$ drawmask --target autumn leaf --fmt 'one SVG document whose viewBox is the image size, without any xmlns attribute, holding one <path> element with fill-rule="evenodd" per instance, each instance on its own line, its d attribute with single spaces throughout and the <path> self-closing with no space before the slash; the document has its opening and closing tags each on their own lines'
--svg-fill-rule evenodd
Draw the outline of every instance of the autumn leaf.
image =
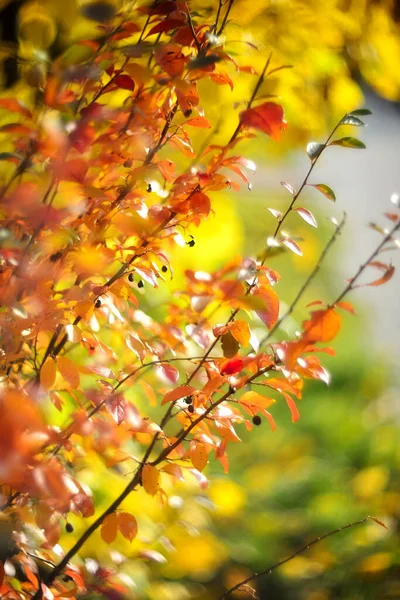
<svg viewBox="0 0 400 600">
<path fill-rule="evenodd" d="M 138 527 L 136 519 L 132 514 L 125 512 L 120 512 L 117 514 L 118 518 L 118 526 L 119 530 L 124 537 L 131 542 L 137 535 Z"/>
<path fill-rule="evenodd" d="M 274 399 L 266 397 L 254 391 L 250 391 L 243 394 L 239 400 L 240 404 L 244 404 L 266 409 L 276 402 Z"/>
<path fill-rule="evenodd" d="M 117 534 L 118 528 L 118 515 L 114 512 L 106 516 L 102 524 L 100 533 L 102 538 L 107 544 L 111 544 L 114 540 Z"/>
<path fill-rule="evenodd" d="M 272 102 L 266 102 L 254 108 L 250 108 L 244 111 L 240 115 L 240 120 L 242 125 L 262 131 L 276 141 L 280 139 L 281 131 L 286 129 L 286 122 L 284 118 L 284 112 L 282 106 Z"/>
<path fill-rule="evenodd" d="M 169 402 L 173 402 L 178 400 L 186 396 L 192 395 L 195 390 L 196 389 L 189 385 L 183 385 L 167 393 L 164 397 L 161 404 L 163 405 Z"/>
<path fill-rule="evenodd" d="M 55 382 L 56 378 L 57 368 L 56 370 L 56 365 L 54 361 L 51 357 L 48 357 L 45 362 L 40 371 L 40 383 L 42 387 L 46 390 L 50 390 L 53 386 Z"/>
<path fill-rule="evenodd" d="M 311 315 L 311 320 L 303 322 L 303 334 L 302 339 L 306 340 L 309 342 L 324 342 L 332 340 L 337 334 L 341 325 L 341 317 L 334 309 L 328 308 L 330 309 L 314 311 Z"/>
<path fill-rule="evenodd" d="M 205 467 L 208 461 L 207 451 L 206 450 L 205 445 L 196 441 L 192 441 L 190 447 L 190 458 L 193 465 L 197 470 L 201 472 Z"/>
<path fill-rule="evenodd" d="M 279 315 L 279 299 L 277 294 L 271 286 L 263 285 L 263 286 L 255 286 L 251 293 L 262 301 L 264 307 L 256 309 L 256 313 L 270 330 L 275 324 Z"/>
<path fill-rule="evenodd" d="M 142 470 L 142 484 L 144 488 L 149 495 L 154 496 L 158 492 L 160 484 L 160 474 L 157 468 L 149 464 L 145 464 Z"/>
<path fill-rule="evenodd" d="M 232 335 L 237 341 L 241 346 L 247 346 L 250 341 L 251 334 L 249 326 L 245 321 L 240 320 L 236 320 L 231 324 L 230 331 Z"/>
<path fill-rule="evenodd" d="M 67 357 L 63 356 L 59 356 L 57 360 L 58 367 L 61 374 L 66 382 L 70 385 L 72 389 L 77 389 L 80 384 L 80 377 L 78 369 L 73 361 Z"/>
</svg>

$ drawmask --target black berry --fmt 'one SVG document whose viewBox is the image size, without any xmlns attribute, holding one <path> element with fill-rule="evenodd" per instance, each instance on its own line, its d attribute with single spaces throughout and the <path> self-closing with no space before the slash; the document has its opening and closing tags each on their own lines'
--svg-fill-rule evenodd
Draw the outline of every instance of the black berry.
<svg viewBox="0 0 400 600">
<path fill-rule="evenodd" d="M 67 533 L 72 533 L 74 530 L 73 525 L 71 523 L 67 522 L 65 526 L 65 529 Z"/>
<path fill-rule="evenodd" d="M 95 307 L 98 308 L 102 307 L 101 306 L 101 300 L 99 299 L 97 299 L 95 303 Z"/>
<path fill-rule="evenodd" d="M 149 183 L 146 190 L 149 194 L 150 193 L 152 192 L 152 187 L 150 183 Z"/>
<path fill-rule="evenodd" d="M 189 405 L 188 408 L 189 413 L 194 413 L 194 409 L 195 410 L 193 405 Z"/>
<path fill-rule="evenodd" d="M 144 286 L 144 284 L 142 280 L 140 280 L 137 285 L 138 285 L 138 288 L 143 288 Z"/>
<path fill-rule="evenodd" d="M 55 262 L 59 260 L 63 254 L 59 251 L 50 256 L 50 260 L 51 262 Z"/>
<path fill-rule="evenodd" d="M 168 271 L 168 267 L 165 265 L 163 265 L 162 268 L 161 267 L 162 272 L 166 273 Z"/>
<path fill-rule="evenodd" d="M 261 417 L 259 415 L 255 415 L 252 420 L 253 424 L 257 426 L 259 426 L 261 423 Z"/>
<path fill-rule="evenodd" d="M 193 398 L 192 400 L 192 396 L 187 396 L 185 399 L 186 404 L 192 404 Z"/>
<path fill-rule="evenodd" d="M 195 245 L 195 241 L 193 239 L 188 242 L 186 242 L 189 247 L 193 247 Z"/>
<path fill-rule="evenodd" d="M 134 277 L 133 273 L 131 273 L 128 275 L 128 279 L 130 282 L 134 282 Z"/>
</svg>

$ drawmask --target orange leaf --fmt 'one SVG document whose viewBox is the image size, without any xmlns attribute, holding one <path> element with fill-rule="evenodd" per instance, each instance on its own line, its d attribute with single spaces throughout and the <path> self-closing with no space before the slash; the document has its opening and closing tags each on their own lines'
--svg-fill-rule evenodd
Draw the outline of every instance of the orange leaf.
<svg viewBox="0 0 400 600">
<path fill-rule="evenodd" d="M 251 334 L 249 326 L 245 321 L 239 320 L 235 320 L 230 327 L 230 331 L 232 335 L 237 341 L 240 345 L 244 346 L 248 345 L 250 340 Z"/>
<path fill-rule="evenodd" d="M 46 390 L 50 390 L 53 386 L 55 382 L 56 378 L 56 365 L 53 359 L 49 357 L 46 360 L 40 371 L 40 383 L 42 387 Z"/>
<path fill-rule="evenodd" d="M 302 338 L 310 342 L 324 342 L 332 340 L 337 334 L 341 325 L 341 318 L 339 314 L 332 309 L 322 310 L 314 311 L 311 315 L 311 319 L 303 323 L 304 332 Z"/>
<path fill-rule="evenodd" d="M 142 470 L 142 484 L 145 490 L 149 495 L 154 496 L 159 489 L 160 483 L 159 484 L 160 476 L 159 472 L 156 467 L 149 464 L 145 464 Z"/>
<path fill-rule="evenodd" d="M 118 515 L 115 513 L 110 513 L 105 519 L 102 524 L 101 529 L 101 537 L 107 544 L 111 544 L 114 540 L 116 536 L 118 528 Z"/>
<path fill-rule="evenodd" d="M 190 449 L 190 458 L 193 465 L 197 470 L 201 472 L 205 467 L 208 461 L 207 451 L 206 450 L 205 445 L 196 441 L 192 441 Z"/>
<path fill-rule="evenodd" d="M 240 121 L 244 126 L 253 128 L 262 131 L 275 140 L 279 140 L 281 130 L 286 129 L 286 122 L 284 118 L 284 112 L 282 106 L 272 102 L 266 102 L 256 107 L 248 109 L 244 111 L 240 114 Z"/>
<path fill-rule="evenodd" d="M 265 285 L 261 286 L 257 286 L 252 290 L 252 294 L 262 299 L 265 304 L 265 308 L 257 309 L 256 312 L 262 321 L 266 324 L 269 329 L 273 327 L 278 319 L 279 313 L 279 299 L 275 291 L 272 287 Z"/>
<path fill-rule="evenodd" d="M 341 301 L 336 304 L 335 307 L 338 307 L 354 315 L 356 314 L 354 309 L 351 303 L 347 301 Z"/>
<path fill-rule="evenodd" d="M 179 387 L 172 390 L 165 395 L 162 401 L 162 405 L 169 402 L 173 402 L 179 399 L 192 394 L 196 389 L 189 385 L 184 385 Z"/>
<path fill-rule="evenodd" d="M 370 283 L 366 284 L 368 286 L 377 286 L 381 285 L 385 283 L 391 279 L 395 271 L 395 267 L 392 265 L 386 265 L 377 261 L 369 263 L 369 266 L 374 266 L 381 269 L 386 269 L 384 275 L 380 278 Z"/>
<path fill-rule="evenodd" d="M 57 360 L 59 370 L 62 376 L 72 389 L 77 389 L 80 384 L 80 377 L 78 369 L 74 362 L 70 359 L 64 356 L 60 356 Z"/>
<path fill-rule="evenodd" d="M 207 129 L 211 128 L 211 126 L 210 121 L 206 118 L 201 116 L 197 116 L 191 119 L 190 119 L 183 124 L 193 126 L 199 128 L 203 128 Z"/>
<path fill-rule="evenodd" d="M 239 403 L 253 406 L 266 409 L 276 402 L 275 400 L 271 398 L 265 397 L 258 393 L 253 391 L 250 391 L 243 394 L 239 400 Z"/>
<path fill-rule="evenodd" d="M 121 533 L 125 538 L 131 541 L 135 538 L 137 534 L 138 528 L 137 522 L 135 517 L 129 513 L 125 512 L 119 512 L 118 515 L 118 526 Z"/>
</svg>

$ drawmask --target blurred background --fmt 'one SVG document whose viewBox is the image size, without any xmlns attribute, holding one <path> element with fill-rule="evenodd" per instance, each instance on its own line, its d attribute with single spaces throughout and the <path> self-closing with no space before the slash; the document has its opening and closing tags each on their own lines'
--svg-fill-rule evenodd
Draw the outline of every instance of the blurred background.
<svg viewBox="0 0 400 600">
<path fill-rule="evenodd" d="M 279 428 L 272 433 L 266 423 L 250 432 L 243 431 L 243 444 L 231 444 L 229 476 L 214 462 L 206 470 L 209 486 L 203 489 L 195 479 L 170 486 L 168 509 L 139 492 L 127 501 L 127 508 L 140 513 L 140 537 L 130 545 L 120 538 L 111 551 L 94 536 L 85 547 L 83 557 L 118 567 L 131 597 L 164 600 L 193 598 L 216 600 L 224 590 L 257 570 L 264 570 L 318 536 L 371 514 L 386 522 L 388 531 L 371 522 L 326 540 L 257 582 L 259 597 L 268 600 L 367 600 L 400 598 L 399 539 L 400 493 L 400 423 L 398 363 L 400 356 L 399 281 L 397 272 L 390 284 L 377 288 L 364 288 L 352 294 L 357 316 L 344 316 L 344 327 L 336 342 L 337 357 L 326 357 L 323 362 L 333 376 L 331 386 L 308 382 L 300 407 L 301 419 L 293 425 L 286 407 L 277 404 L 273 412 Z M 374 112 L 359 135 L 368 147 L 364 151 L 332 147 L 322 158 L 311 181 L 331 185 L 337 196 L 335 205 L 314 190 L 305 191 L 301 205 L 314 211 L 320 228 L 313 230 L 298 218 L 287 225 L 303 238 L 304 257 L 278 257 L 269 264 L 281 273 L 280 294 L 288 306 L 315 263 L 333 228 L 328 218 L 348 214 L 347 227 L 314 284 L 278 336 L 292 335 L 307 314 L 306 303 L 314 299 L 332 300 L 343 287 L 345 277 L 350 277 L 378 243 L 379 234 L 367 225 L 372 222 L 387 226 L 381 213 L 390 210 L 390 196 L 400 192 L 399 168 L 400 148 L 400 5 L 391 0 L 265 1 L 236 0 L 233 8 L 227 50 L 234 58 L 238 55 L 259 70 L 271 50 L 273 66 L 292 65 L 268 78 L 260 93 L 277 96 L 285 108 L 288 129 L 279 144 L 264 137 L 244 144 L 241 153 L 258 164 L 251 189 L 215 197 L 215 215 L 197 233 L 193 252 L 171 257 L 177 266 L 171 290 L 180 286 L 185 268 L 215 270 L 232 256 L 257 254 L 274 228 L 274 219 L 266 208 L 286 208 L 289 198 L 280 181 L 299 186 L 310 164 L 304 148 L 309 141 L 323 141 L 335 122 L 346 112 L 365 105 Z M 46 0 L 35 2 L 0 0 L 2 29 L 0 49 L 2 96 L 12 94 L 27 100 L 40 88 L 43 73 L 60 52 L 78 40 L 99 37 L 99 5 L 113 16 L 125 3 Z M 242 72 L 233 91 L 221 85 L 205 107 L 207 118 L 219 123 L 215 139 L 225 143 L 236 123 L 237 109 L 248 97 L 255 77 Z M 105 506 L 126 480 L 111 472 L 106 489 L 99 474 L 105 469 L 93 459 L 90 471 L 83 467 L 81 475 L 95 490 L 97 507 Z M 194 17 L 215 11 L 216 1 L 190 2 Z M 162 290 L 145 298 L 156 313 L 171 291 Z M 76 519 L 74 536 L 83 531 L 85 524 Z M 393 264 L 400 265 L 399 259 L 393 251 Z"/>
</svg>

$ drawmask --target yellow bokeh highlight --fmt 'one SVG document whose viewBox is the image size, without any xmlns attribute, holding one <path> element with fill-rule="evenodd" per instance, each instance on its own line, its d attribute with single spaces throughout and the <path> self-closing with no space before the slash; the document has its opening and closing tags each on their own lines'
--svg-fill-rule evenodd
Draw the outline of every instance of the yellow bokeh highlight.
<svg viewBox="0 0 400 600">
<path fill-rule="evenodd" d="M 211 482 L 209 490 L 209 496 L 214 505 L 214 509 L 218 516 L 226 517 L 228 518 L 237 516 L 246 505 L 247 495 L 243 487 L 231 480 L 225 479 L 218 479 Z"/>
</svg>

